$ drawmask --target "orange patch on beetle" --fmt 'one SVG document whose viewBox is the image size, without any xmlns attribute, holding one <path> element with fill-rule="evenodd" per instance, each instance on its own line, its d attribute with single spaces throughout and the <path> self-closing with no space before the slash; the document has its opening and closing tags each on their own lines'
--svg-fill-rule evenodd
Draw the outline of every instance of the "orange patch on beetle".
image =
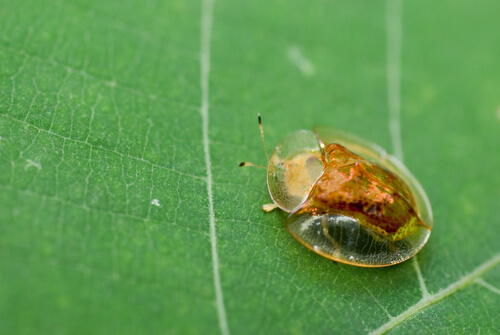
<svg viewBox="0 0 500 335">
<path fill-rule="evenodd" d="M 362 224 L 369 227 L 387 239 L 394 241 L 400 240 L 415 232 L 419 224 L 428 228 L 418 216 L 414 209 L 416 205 L 415 200 L 408 186 L 399 177 L 376 164 L 372 163 L 348 150 L 340 144 L 330 144 L 325 149 L 324 162 L 325 168 L 324 173 L 316 183 L 308 199 L 297 213 L 312 212 L 316 215 L 327 214 L 335 214 L 353 217 Z"/>
</svg>

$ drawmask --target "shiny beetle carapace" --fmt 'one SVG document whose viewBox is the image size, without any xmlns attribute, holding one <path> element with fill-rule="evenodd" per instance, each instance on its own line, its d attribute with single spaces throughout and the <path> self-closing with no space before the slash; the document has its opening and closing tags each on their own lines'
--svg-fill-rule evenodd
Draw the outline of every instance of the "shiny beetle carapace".
<svg viewBox="0 0 500 335">
<path fill-rule="evenodd" d="M 278 145 L 271 156 L 267 170 L 268 189 L 275 205 L 264 205 L 263 210 L 269 211 L 276 207 L 290 213 L 285 223 L 288 231 L 303 245 L 324 257 L 340 262 L 363 267 L 380 267 L 393 265 L 408 259 L 420 251 L 429 238 L 433 222 L 431 209 L 427 196 L 416 179 L 401 162 L 376 145 L 348 133 L 324 127 L 317 127 L 312 131 L 300 130 L 287 135 Z"/>
</svg>

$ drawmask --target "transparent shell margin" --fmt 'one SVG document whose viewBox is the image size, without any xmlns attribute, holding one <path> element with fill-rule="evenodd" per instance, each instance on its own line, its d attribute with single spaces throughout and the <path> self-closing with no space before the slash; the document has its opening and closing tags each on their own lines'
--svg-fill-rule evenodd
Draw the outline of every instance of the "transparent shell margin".
<svg viewBox="0 0 500 335">
<path fill-rule="evenodd" d="M 267 180 L 270 195 L 276 205 L 281 209 L 287 212 L 293 212 L 299 208 L 307 199 L 311 189 L 323 173 L 324 167 L 321 158 L 321 151 L 317 137 L 313 132 L 305 130 L 298 130 L 287 135 L 276 147 L 270 159 L 268 167 Z"/>
<path fill-rule="evenodd" d="M 362 267 L 383 267 L 400 263 L 414 256 L 426 243 L 430 235 L 430 231 L 423 227 L 419 227 L 416 232 L 399 241 L 390 241 L 380 236 L 367 227 L 363 226 L 356 220 L 348 216 L 327 214 L 318 216 L 292 213 L 286 221 L 286 228 L 298 241 L 311 250 L 325 257 L 339 262 Z"/>
</svg>

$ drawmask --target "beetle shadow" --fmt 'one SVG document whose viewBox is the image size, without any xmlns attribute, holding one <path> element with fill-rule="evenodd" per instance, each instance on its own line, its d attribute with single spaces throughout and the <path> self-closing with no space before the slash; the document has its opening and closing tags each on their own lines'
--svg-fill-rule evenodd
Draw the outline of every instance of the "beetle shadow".
<svg viewBox="0 0 500 335">
<path fill-rule="evenodd" d="M 326 309 L 331 302 L 333 308 L 338 309 L 333 304 L 345 305 L 344 308 L 350 308 L 358 306 L 362 308 L 376 304 L 393 316 L 398 315 L 412 304 L 420 300 L 423 294 L 420 284 L 419 277 L 412 259 L 392 266 L 375 268 L 359 267 L 334 261 L 321 256 L 303 246 L 289 234 L 289 247 L 286 252 L 292 255 L 283 257 L 288 262 L 288 267 L 296 269 L 294 276 L 295 284 L 300 286 L 301 290 L 311 295 L 317 295 L 315 300 L 322 301 L 327 297 L 333 301 L 325 303 Z M 288 217 L 285 212 L 284 218 Z"/>
</svg>

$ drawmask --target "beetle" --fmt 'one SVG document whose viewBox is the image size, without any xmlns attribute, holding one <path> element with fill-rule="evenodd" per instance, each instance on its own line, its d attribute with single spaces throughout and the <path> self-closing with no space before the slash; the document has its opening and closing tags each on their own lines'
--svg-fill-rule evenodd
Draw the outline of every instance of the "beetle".
<svg viewBox="0 0 500 335">
<path fill-rule="evenodd" d="M 263 205 L 265 213 L 277 208 L 290 213 L 285 222 L 286 228 L 292 236 L 305 246 L 320 255 L 335 261 L 362 267 L 381 267 L 393 265 L 407 260 L 421 250 L 429 238 L 433 224 L 432 211 L 428 198 L 418 181 L 400 161 L 375 144 L 347 132 L 326 127 L 315 127 L 313 131 L 301 130 L 290 133 L 276 146 L 270 158 L 267 154 L 261 118 L 259 114 L 259 126 L 263 144 L 268 157 L 267 178 L 268 189 L 274 204 Z M 240 166 L 257 166 L 244 161 Z"/>
</svg>

